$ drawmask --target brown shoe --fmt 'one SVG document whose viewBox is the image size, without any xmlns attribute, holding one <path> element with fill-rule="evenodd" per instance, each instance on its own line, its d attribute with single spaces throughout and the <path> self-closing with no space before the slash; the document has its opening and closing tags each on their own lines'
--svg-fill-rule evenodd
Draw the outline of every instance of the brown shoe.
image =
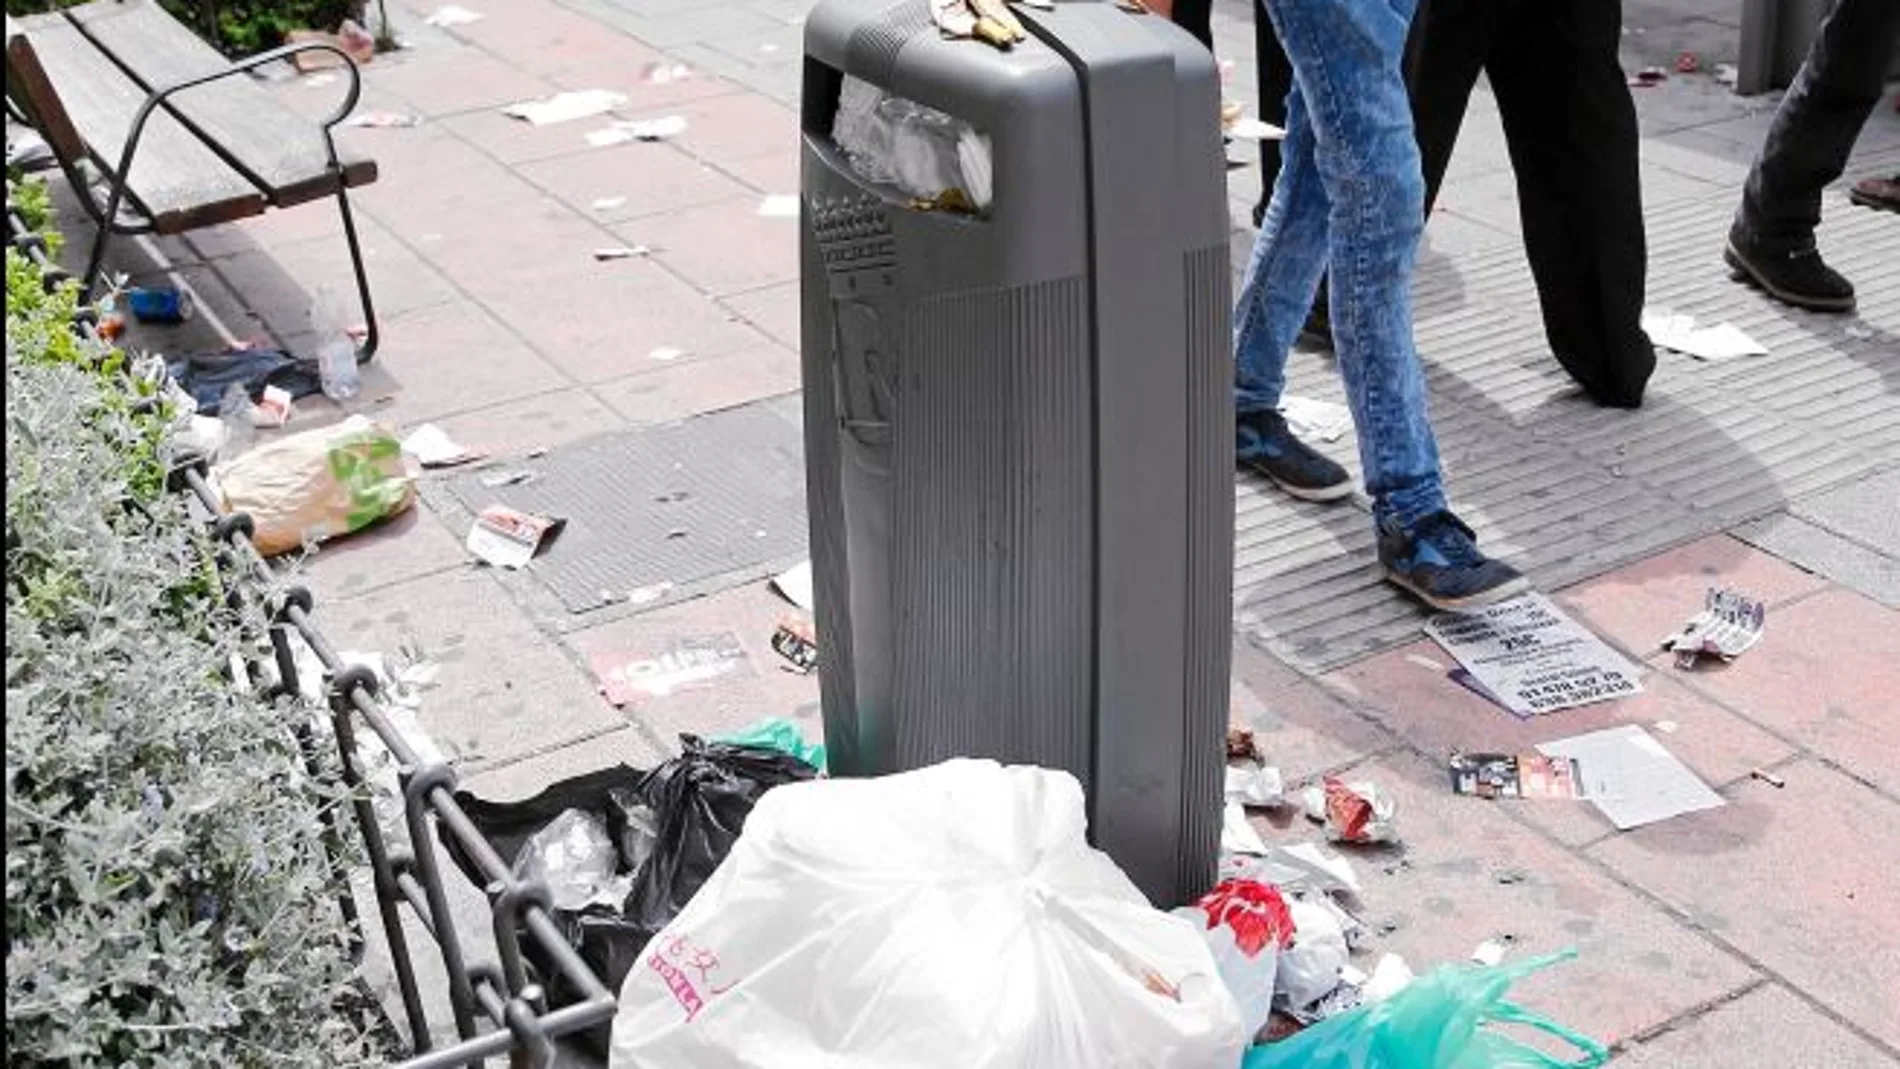
<svg viewBox="0 0 1900 1069">
<path fill-rule="evenodd" d="M 1866 178 L 1855 184 L 1849 195 L 1854 204 L 1876 209 L 1900 212 L 1900 175 L 1887 177 Z"/>
</svg>

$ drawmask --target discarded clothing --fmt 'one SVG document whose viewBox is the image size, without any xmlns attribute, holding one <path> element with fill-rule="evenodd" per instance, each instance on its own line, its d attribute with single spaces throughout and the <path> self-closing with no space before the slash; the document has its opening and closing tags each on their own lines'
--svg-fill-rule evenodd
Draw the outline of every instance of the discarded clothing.
<svg viewBox="0 0 1900 1069">
<path fill-rule="evenodd" d="M 266 387 L 275 386 L 288 392 L 295 399 L 321 392 L 322 385 L 315 361 L 295 358 L 279 349 L 253 349 L 171 358 L 166 363 L 168 374 L 196 400 L 199 415 L 219 416 L 222 396 L 231 385 L 240 384 L 254 401 L 261 398 Z"/>
</svg>

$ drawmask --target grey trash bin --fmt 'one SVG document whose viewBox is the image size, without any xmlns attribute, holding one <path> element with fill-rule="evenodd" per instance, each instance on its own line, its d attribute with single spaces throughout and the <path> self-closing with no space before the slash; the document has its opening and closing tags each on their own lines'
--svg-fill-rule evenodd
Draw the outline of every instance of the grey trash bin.
<svg viewBox="0 0 1900 1069">
<path fill-rule="evenodd" d="M 1067 769 L 1088 789 L 1091 835 L 1159 906 L 1202 894 L 1214 876 L 1221 820 L 1230 659 L 1233 517 L 1229 243 L 1217 73 L 1209 53 L 1171 23 L 1100 0 L 1065 0 L 1050 11 L 1015 7 L 1031 38 L 1008 51 L 940 37 L 922 0 L 825 0 L 807 18 L 802 117 L 802 350 L 809 499 L 825 734 L 833 774 L 878 775 L 966 755 Z M 861 179 L 831 137 L 844 75 L 971 123 L 993 146 L 993 204 L 982 218 L 914 209 L 898 190 Z"/>
</svg>

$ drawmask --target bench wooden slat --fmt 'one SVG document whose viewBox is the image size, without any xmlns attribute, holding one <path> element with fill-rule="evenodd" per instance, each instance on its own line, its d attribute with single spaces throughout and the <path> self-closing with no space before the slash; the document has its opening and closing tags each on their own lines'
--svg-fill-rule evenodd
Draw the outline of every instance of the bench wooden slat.
<svg viewBox="0 0 1900 1069">
<path fill-rule="evenodd" d="M 118 166 L 118 157 L 136 112 L 148 95 L 59 14 L 10 19 L 13 36 L 8 43 L 10 88 L 23 92 L 32 111 L 61 110 L 94 159 L 108 174 Z M 159 111 L 148 122 L 132 166 L 128 189 L 134 203 L 160 233 L 174 233 L 263 213 L 267 202 L 260 192 L 171 117 Z M 32 85 L 41 79 L 50 84 L 51 99 L 43 95 L 49 87 Z"/>
<path fill-rule="evenodd" d="M 237 75 L 178 93 L 171 99 L 177 108 L 211 143 L 225 150 L 264 185 L 264 194 L 280 208 L 337 192 L 322 132 L 311 119 L 289 108 L 247 75 Z M 157 89 L 226 69 L 227 60 L 151 0 L 97 0 L 65 12 L 100 47 L 148 88 Z M 374 162 L 344 156 L 344 183 L 354 186 L 375 180 Z"/>
</svg>

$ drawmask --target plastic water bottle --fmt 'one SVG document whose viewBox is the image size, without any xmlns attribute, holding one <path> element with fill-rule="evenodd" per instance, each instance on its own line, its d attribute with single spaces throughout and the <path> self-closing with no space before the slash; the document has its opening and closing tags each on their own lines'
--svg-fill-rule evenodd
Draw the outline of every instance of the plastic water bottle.
<svg viewBox="0 0 1900 1069">
<path fill-rule="evenodd" d="M 224 428 L 223 439 L 217 450 L 219 460 L 234 459 L 249 449 L 255 438 L 256 410 L 242 384 L 234 383 L 227 387 L 220 400 L 219 418 Z"/>
<path fill-rule="evenodd" d="M 318 290 L 309 314 L 310 324 L 317 338 L 317 359 L 321 388 L 326 396 L 339 401 L 355 396 L 361 389 L 360 371 L 356 359 L 356 345 L 345 327 L 340 305 L 333 290 L 323 285 Z"/>
</svg>

